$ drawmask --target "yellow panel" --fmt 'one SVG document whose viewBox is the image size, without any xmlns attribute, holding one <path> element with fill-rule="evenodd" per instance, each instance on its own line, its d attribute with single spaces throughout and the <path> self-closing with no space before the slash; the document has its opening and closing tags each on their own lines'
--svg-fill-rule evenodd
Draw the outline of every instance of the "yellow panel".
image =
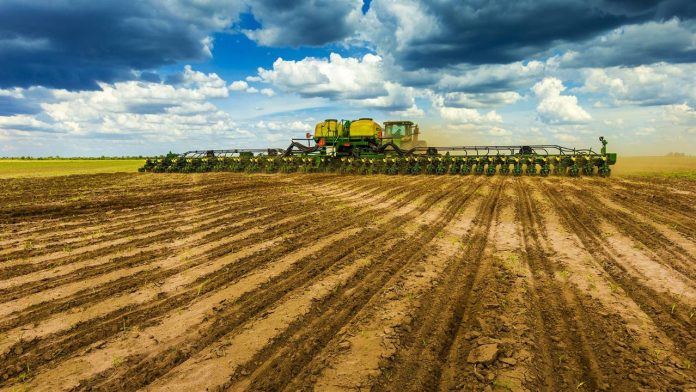
<svg viewBox="0 0 696 392">
<path fill-rule="evenodd" d="M 318 123 L 317 123 L 315 127 L 314 137 L 319 138 L 319 137 L 323 137 L 325 136 L 324 127 L 324 123 L 322 122 Z"/>
<path fill-rule="evenodd" d="M 371 119 L 361 119 L 352 122 L 350 126 L 350 137 L 375 137 L 381 129 L 378 123 L 375 122 Z"/>
</svg>

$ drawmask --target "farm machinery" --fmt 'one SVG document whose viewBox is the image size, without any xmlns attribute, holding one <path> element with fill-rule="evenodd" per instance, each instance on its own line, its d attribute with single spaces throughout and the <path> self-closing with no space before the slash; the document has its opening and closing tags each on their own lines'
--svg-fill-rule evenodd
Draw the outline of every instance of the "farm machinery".
<svg viewBox="0 0 696 392">
<path fill-rule="evenodd" d="M 545 176 L 552 174 L 574 176 L 587 175 L 609 176 L 617 157 L 615 153 L 608 153 L 606 149 L 607 139 L 599 137 L 602 146 L 599 153 L 590 149 L 578 149 L 552 145 L 486 146 L 464 146 L 430 147 L 421 139 L 418 125 L 410 121 L 388 121 L 381 125 L 369 118 L 362 118 L 354 121 L 330 119 L 317 123 L 313 134 L 307 133 L 305 138 L 293 139 L 287 148 L 208 150 L 196 150 L 147 160 L 141 172 L 199 172 L 220 171 L 273 173 L 278 172 L 336 172 L 350 174 L 474 174 L 491 176 L 497 174 L 518 176 L 523 174 Z"/>
</svg>

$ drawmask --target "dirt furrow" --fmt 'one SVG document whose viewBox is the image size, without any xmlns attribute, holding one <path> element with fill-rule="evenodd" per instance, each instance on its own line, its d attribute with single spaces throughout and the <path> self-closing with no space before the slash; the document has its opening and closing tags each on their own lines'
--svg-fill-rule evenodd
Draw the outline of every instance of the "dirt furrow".
<svg viewBox="0 0 696 392">
<path fill-rule="evenodd" d="M 197 214 L 205 215 L 220 208 L 221 203 L 242 205 L 254 200 L 253 197 L 238 200 L 230 195 L 225 201 L 217 200 L 211 200 L 198 203 L 192 208 L 186 202 L 174 207 L 150 208 L 139 214 L 122 217 L 118 215 L 116 220 L 109 221 L 102 224 L 89 225 L 91 233 L 88 237 L 85 228 L 86 224 L 80 221 L 78 229 L 64 231 L 57 228 L 52 228 L 48 235 L 41 237 L 34 234 L 40 230 L 41 222 L 37 222 L 37 230 L 28 234 L 31 239 L 31 247 L 27 250 L 27 243 L 7 244 L 7 250 L 3 251 L 0 258 L 0 263 L 19 258 L 24 259 L 36 258 L 40 256 L 61 251 L 68 247 L 74 252 L 79 252 L 80 248 L 104 242 L 131 235 L 134 221 L 138 221 L 138 228 L 152 230 L 158 226 L 167 225 L 176 226 L 178 221 L 182 221 Z M 53 225 L 47 222 L 48 227 Z"/>
<path fill-rule="evenodd" d="M 630 297 L 675 344 L 677 349 L 684 357 L 692 359 L 696 355 L 693 351 L 696 347 L 691 348 L 696 338 L 694 330 L 693 310 L 690 306 L 684 304 L 678 299 L 669 297 L 652 289 L 627 270 L 605 238 L 590 226 L 590 222 L 594 222 L 594 217 L 588 214 L 587 210 L 579 206 L 561 195 L 559 191 L 544 185 L 542 187 L 546 195 L 552 202 L 556 210 L 563 219 L 569 230 L 574 231 L 587 250 L 591 249 L 597 260 L 616 285 L 620 286 L 625 293 Z"/>
<path fill-rule="evenodd" d="M 480 275 L 484 251 L 496 211 L 499 196 L 506 178 L 498 178 L 491 193 L 484 197 L 484 202 L 474 219 L 474 226 L 467 235 L 466 246 L 460 257 L 448 264 L 443 274 L 443 282 L 439 284 L 421 302 L 426 305 L 420 308 L 414 318 L 412 332 L 401 335 L 398 348 L 394 360 L 385 366 L 373 389 L 380 390 L 433 390 L 437 388 L 442 371 L 470 300 L 473 287 Z"/>
<path fill-rule="evenodd" d="M 534 307 L 547 334 L 537 334 L 539 345 L 549 352 L 553 362 L 548 364 L 548 355 L 543 361 L 543 367 L 552 368 L 555 382 L 544 387 L 567 389 L 583 387 L 590 390 L 605 390 L 609 387 L 600 365 L 603 358 L 598 358 L 606 337 L 597 335 L 587 323 L 592 321 L 591 315 L 587 313 L 572 287 L 560 284 L 557 279 L 558 264 L 548 257 L 553 253 L 546 241 L 547 235 L 542 219 L 529 194 L 527 184 L 516 181 L 518 200 L 520 204 L 519 215 L 522 223 L 521 234 L 524 246 L 524 260 L 531 270 L 532 286 L 534 290 L 531 294 Z"/>
<path fill-rule="evenodd" d="M 198 278 L 186 287 L 182 293 L 156 300 L 149 304 L 144 304 L 134 309 L 122 309 L 102 317 L 78 324 L 75 329 L 58 336 L 41 339 L 37 342 L 21 342 L 17 344 L 25 354 L 20 357 L 13 357 L 11 362 L 32 359 L 34 367 L 46 360 L 46 355 L 37 358 L 36 351 L 52 353 L 48 360 L 55 360 L 91 342 L 117 332 L 124 320 L 128 320 L 128 325 L 135 325 L 146 323 L 158 315 L 164 314 L 169 310 L 180 306 L 193 300 L 199 295 L 224 285 L 253 269 L 291 250 L 301 246 L 299 239 L 312 232 L 318 231 L 329 233 L 340 230 L 341 226 L 327 218 L 317 219 L 314 226 L 305 224 L 306 222 L 290 219 L 290 223 L 286 223 L 273 230 L 268 230 L 247 241 L 249 245 L 266 241 L 270 244 L 279 242 L 277 231 L 292 233 L 285 237 L 285 245 L 260 254 L 253 253 L 235 261 L 233 268 L 223 270 L 222 273 L 214 271 Z M 125 283 L 131 287 L 138 287 L 146 278 L 135 279 L 131 278 L 115 288 L 123 292 Z M 224 251 L 215 250 L 206 256 L 210 257 L 220 257 L 232 251 L 225 247 Z M 84 293 L 85 301 L 95 300 L 89 291 Z M 150 276 L 147 280 L 160 280 L 162 276 Z M 192 267 L 188 266 L 175 269 L 174 273 Z M 54 307 L 47 310 L 47 314 L 59 310 Z M 244 245 L 237 244 L 233 249 L 244 249 Z M 302 230 L 293 232 L 293 228 L 304 226 Z M 67 303 L 68 307 L 73 306 L 75 301 Z M 58 346 L 61 350 L 56 355 Z M 12 370 L 12 364 L 7 369 Z M 80 335 L 80 339 L 73 338 Z M 172 275 L 170 270 L 168 276 Z"/>
<path fill-rule="evenodd" d="M 117 268 L 130 267 L 148 261 L 143 253 L 149 251 L 148 246 L 124 253 L 130 253 L 132 257 L 123 256 L 113 259 L 105 256 L 100 264 L 88 259 L 80 263 L 72 263 L 68 266 L 63 266 L 41 274 L 36 273 L 17 279 L 5 280 L 1 286 L 6 286 L 0 289 L 0 300 L 4 295 L 16 298 L 47 288 L 111 271 Z M 234 217 L 235 227 L 247 226 L 255 221 L 266 219 L 272 221 L 283 216 L 277 212 L 279 207 L 290 207 L 299 205 L 301 201 L 283 201 L 286 197 L 281 196 L 278 200 L 268 199 L 263 201 L 271 207 L 258 207 L 237 212 L 237 206 L 224 207 L 210 214 L 214 219 L 205 220 L 209 215 L 199 216 L 196 223 L 190 226 L 173 225 L 179 237 L 190 238 L 197 233 L 198 226 L 208 226 L 212 227 L 204 237 L 194 240 L 208 242 L 229 236 L 230 232 L 221 229 Z M 348 201 L 365 197 L 364 191 L 368 194 L 374 194 L 378 188 L 374 187 L 366 190 L 355 189 L 362 192 L 341 200 Z M 48 276 L 52 276 L 52 280 L 33 285 L 27 284 L 36 280 L 44 280 Z M 155 249 L 159 254 L 164 255 L 171 250 L 165 249 Z M 162 247 L 156 243 L 149 245 L 156 248 Z M 19 290 L 11 286 L 22 285 Z M 259 205 L 257 197 L 254 205 Z M 62 276 L 70 272 L 70 276 Z M 186 245 L 181 243 L 179 247 Z M 341 196 L 338 194 L 331 197 Z M 379 189 L 386 187 L 382 185 Z M 324 197 L 329 197 L 325 193 Z M 47 276 L 42 278 L 42 274 Z M 17 280 L 15 284 L 11 282 Z"/>
<path fill-rule="evenodd" d="M 120 243 L 119 251 L 109 252 L 90 257 L 78 256 L 68 262 L 58 262 L 57 266 L 46 268 L 39 263 L 31 263 L 37 267 L 30 272 L 3 281 L 0 290 L 0 303 L 68 283 L 131 266 L 155 261 L 157 256 L 167 256 L 173 249 L 184 245 L 175 246 L 184 239 L 203 233 L 204 239 L 209 241 L 225 237 L 235 233 L 228 230 L 232 227 L 241 230 L 247 228 L 237 222 L 242 222 L 249 225 L 259 221 L 272 221 L 283 217 L 277 212 L 279 207 L 256 208 L 240 213 L 236 208 L 223 206 L 209 215 L 200 217 L 165 230 L 171 235 L 164 237 L 154 236 L 158 239 L 137 246 L 133 245 L 134 240 L 127 238 L 125 243 Z M 299 203 L 282 203 L 286 211 Z M 143 258 L 144 253 L 149 254 L 151 258 Z M 144 232 L 136 235 L 143 236 Z"/>
<path fill-rule="evenodd" d="M 561 225 L 561 219 L 549 201 L 536 186 L 532 186 L 534 205 L 544 217 L 545 241 L 552 249 L 551 255 L 558 265 L 557 280 L 563 285 L 572 287 L 579 293 L 578 297 L 590 316 L 592 330 L 599 331 L 606 336 L 604 344 L 595 350 L 600 357 L 604 356 L 603 363 L 609 389 L 618 389 L 622 385 L 630 389 L 630 382 L 634 383 L 633 388 L 648 387 L 654 390 L 659 390 L 665 385 L 680 385 L 690 378 L 688 367 L 688 359 L 679 355 L 674 343 L 664 334 L 630 297 L 629 298 L 604 270 L 601 261 L 596 259 L 591 249 L 585 249 L 578 237 Z"/>
<path fill-rule="evenodd" d="M 168 222 L 175 230 L 170 230 L 172 234 L 178 233 L 176 237 L 184 237 L 196 234 L 199 226 L 211 226 L 213 231 L 201 240 L 208 241 L 215 240 L 231 235 L 224 228 L 226 223 L 242 221 L 251 216 L 255 216 L 257 220 L 266 219 L 271 221 L 282 216 L 278 213 L 263 215 L 267 211 L 277 211 L 279 207 L 288 207 L 299 206 L 304 200 L 283 200 L 288 198 L 282 195 L 276 199 L 272 198 L 264 200 L 267 207 L 248 208 L 258 204 L 258 198 L 238 213 L 239 206 L 234 205 L 230 206 L 224 205 L 217 210 L 196 218 L 196 213 L 193 217 L 197 222 L 192 226 L 183 226 L 174 222 Z M 87 266 L 95 265 L 93 253 L 82 263 L 72 262 L 66 266 L 67 261 L 53 261 L 62 266 L 61 270 L 80 270 L 76 273 L 84 272 Z M 368 188 L 366 191 L 357 186 L 352 192 L 361 191 L 347 198 L 341 197 L 345 201 L 359 199 L 366 194 L 374 194 L 378 188 Z M 0 293 L 7 291 L 10 296 L 18 297 L 22 295 L 13 288 L 3 289 Z M 162 241 L 152 241 L 152 244 L 138 247 L 138 249 L 146 249 L 149 245 L 155 246 Z M 139 233 L 131 233 L 131 237 L 143 233 L 147 233 L 147 228 L 140 228 Z M 72 268 L 75 263 L 81 266 L 86 263 L 85 269 Z M 23 281 L 39 275 L 35 273 L 30 276 L 23 276 Z M 37 291 L 39 285 L 31 285 L 30 288 L 33 292 Z M 130 253 L 135 254 L 135 246 L 131 243 L 127 247 L 133 249 Z M 50 271 L 50 275 L 54 277 L 57 272 L 55 267 Z M 110 257 L 103 257 L 101 262 L 109 262 Z M 4 284 L 11 284 L 11 280 L 5 280 Z M 77 260 L 86 259 L 78 256 Z M 380 190 L 387 186 L 379 186 Z"/>
<path fill-rule="evenodd" d="M 78 233 L 87 228 L 94 231 L 109 229 L 115 223 L 140 221 L 144 217 L 151 216 L 161 208 L 167 211 L 189 209 L 195 202 L 195 206 L 205 205 L 209 203 L 218 203 L 219 200 L 199 196 L 192 198 L 188 197 L 168 203 L 163 203 L 155 198 L 141 205 L 130 206 L 124 209 L 100 212 L 88 217 L 81 216 L 73 217 L 67 222 L 64 218 L 45 219 L 39 222 L 33 222 L 28 228 L 21 230 L 15 227 L 8 227 L 12 234 L 9 240 L 0 241 L 0 245 L 5 245 L 12 242 L 20 242 L 20 247 L 25 245 L 18 239 L 28 235 L 38 243 L 47 237 L 53 237 L 56 233 L 60 233 L 62 238 L 66 235 L 70 235 L 76 232 Z M 215 194 L 227 196 L 238 202 L 244 202 L 247 196 L 256 197 L 261 189 L 247 188 L 241 191 L 233 191 L 229 189 L 221 189 Z M 335 189 L 337 185 L 328 181 L 303 181 L 301 185 L 293 184 L 295 187 L 299 186 L 310 189 L 327 190 Z M 350 189 L 356 181 L 345 180 L 341 184 L 343 189 Z M 279 190 L 284 190 L 288 187 L 284 181 L 275 186 Z M 366 186 L 370 183 L 357 183 L 361 186 Z"/>
<path fill-rule="evenodd" d="M 696 278 L 696 259 L 686 250 L 669 239 L 648 222 L 640 223 L 626 212 L 614 209 L 592 199 L 592 194 L 584 190 L 574 190 L 574 196 L 597 216 L 609 222 L 616 228 L 610 232 L 618 231 L 631 238 L 638 243 L 642 245 L 642 249 L 652 256 L 653 261 L 674 269 L 688 278 L 692 283 Z"/>
<path fill-rule="evenodd" d="M 413 316 L 421 306 L 429 306 L 420 302 L 442 277 L 443 270 L 464 247 L 463 237 L 471 227 L 475 212 L 481 208 L 482 200 L 481 192 L 477 191 L 470 196 L 463 210 L 451 220 L 423 251 L 425 256 L 415 260 L 414 264 L 406 268 L 400 276 L 386 284 L 380 292 L 338 332 L 325 349 L 320 352 L 285 389 L 292 390 L 356 390 L 370 387 L 373 379 L 379 375 L 380 369 L 386 365 L 396 352 L 398 341 L 398 334 L 408 332 L 412 329 Z"/>
<path fill-rule="evenodd" d="M 111 250 L 108 245 L 119 238 L 122 242 L 144 233 L 153 234 L 165 231 L 161 227 L 176 227 L 186 220 L 196 219 L 196 210 L 200 209 L 198 220 L 204 220 L 209 216 L 214 215 L 216 210 L 223 208 L 231 210 L 237 205 L 240 210 L 248 210 L 250 206 L 259 205 L 258 197 L 248 199 L 238 205 L 237 201 L 228 202 L 236 195 L 226 195 L 225 197 L 212 202 L 212 206 L 207 209 L 208 203 L 198 204 L 186 209 L 185 213 L 176 212 L 169 216 L 163 216 L 155 210 L 152 214 L 159 215 L 156 222 L 150 225 L 139 225 L 136 230 L 130 229 L 123 232 L 110 234 L 107 238 L 94 242 L 87 240 L 88 246 L 84 247 L 86 257 L 95 258 L 95 252 L 99 251 L 101 242 L 105 252 Z M 18 254 L 5 255 L 8 260 L 15 258 L 17 263 L 32 264 L 43 264 L 47 261 L 51 261 L 51 264 L 66 264 L 76 257 L 80 257 L 82 249 L 70 244 L 69 256 L 64 252 L 65 244 L 58 248 L 52 247 L 44 252 L 42 247 L 38 252 L 33 248 L 22 249 Z M 268 198 L 268 204 L 258 208 L 269 209 L 285 199 L 293 197 L 292 193 L 288 194 L 282 193 L 269 193 L 272 197 Z M 356 191 L 361 191 L 365 188 L 369 189 L 370 184 L 363 184 Z M 59 251 L 59 256 L 49 253 Z M 4 270 L 10 268 L 0 269 L 0 277 Z M 16 267 L 21 270 L 22 264 Z M 330 192 L 323 191 L 325 195 Z"/>
<path fill-rule="evenodd" d="M 136 291 L 131 290 L 126 297 L 120 297 L 116 300 L 106 298 L 103 304 L 92 302 L 89 307 L 81 308 L 79 313 L 70 312 L 62 317 L 58 314 L 42 323 L 35 329 L 31 330 L 32 334 L 25 338 L 25 331 L 18 328 L 14 330 L 10 336 L 15 336 L 14 341 L 24 338 L 31 341 L 35 339 L 57 331 L 73 328 L 89 319 L 99 318 L 114 312 L 118 309 L 129 307 L 131 311 L 135 305 L 143 306 L 144 301 L 160 301 L 164 292 L 171 292 L 181 289 L 198 278 L 201 274 L 213 272 L 217 269 L 226 268 L 224 264 L 234 260 L 233 254 L 215 262 L 206 263 L 195 269 L 196 274 L 182 279 L 181 275 L 176 275 L 153 286 L 147 283 L 147 288 Z M 394 197 L 401 189 L 397 186 L 384 194 L 378 192 L 373 195 L 373 201 L 375 197 L 384 198 L 391 203 L 398 202 L 402 197 Z M 375 206 L 371 206 L 372 211 L 378 211 Z M 379 209 L 389 207 L 380 205 Z M 249 247 L 245 253 L 249 254 Z M 232 259 L 225 262 L 225 259 Z M 366 216 L 370 215 L 369 211 Z"/>
<path fill-rule="evenodd" d="M 118 384 L 118 380 L 126 379 L 135 384 L 131 384 L 129 388 L 151 382 L 155 375 L 161 375 L 199 351 L 205 348 L 252 317 L 259 314 L 281 298 L 290 291 L 314 281 L 325 271 L 361 249 L 370 248 L 379 239 L 378 235 L 399 221 L 404 221 L 413 216 L 400 216 L 381 223 L 376 227 L 366 227 L 366 230 L 346 241 L 342 241 L 335 246 L 331 247 L 331 251 L 326 254 L 309 256 L 297 261 L 291 272 L 275 278 L 265 284 L 259 289 L 242 296 L 239 301 L 217 314 L 213 323 L 205 327 L 201 339 L 191 346 L 184 353 L 178 352 L 177 357 L 164 360 L 160 356 L 137 362 L 127 375 L 112 379 L 108 385 L 114 387 Z M 421 208 L 426 209 L 435 202 L 439 195 L 428 195 Z M 352 221 L 351 227 L 360 227 L 360 219 L 368 219 L 363 224 L 374 221 L 370 216 L 366 215 L 356 221 L 353 217 L 348 219 Z M 364 238 L 375 238 L 372 244 L 364 242 Z M 424 190 L 420 189 L 415 192 L 422 194 Z M 145 378 L 144 375 L 153 375 Z"/>
<path fill-rule="evenodd" d="M 253 390 L 276 390 L 284 388 L 296 377 L 304 378 L 306 374 L 304 370 L 314 356 L 322 350 L 342 327 L 347 323 L 388 283 L 399 279 L 400 274 L 423 256 L 424 249 L 443 228 L 460 210 L 479 184 L 474 184 L 465 195 L 455 195 L 447 204 L 443 212 L 425 225 L 422 230 L 416 233 L 416 238 L 407 240 L 398 248 L 384 259 L 377 262 L 370 268 L 359 273 L 339 290 L 315 305 L 306 316 L 296 321 L 274 342 L 283 342 L 284 344 L 273 344 L 266 347 L 242 368 L 253 372 L 247 377 L 243 377 L 241 372 L 237 373 L 230 388 L 234 390 L 247 387 Z M 292 361 L 286 361 L 289 356 Z"/>
<path fill-rule="evenodd" d="M 253 220 L 265 226 L 256 227 L 245 222 L 227 222 L 233 224 L 210 233 L 196 240 L 202 244 L 213 243 L 217 245 L 183 264 L 175 257 L 170 261 L 175 264 L 175 268 L 166 268 L 169 263 L 166 259 L 161 263 L 163 268 L 158 268 L 153 271 L 142 271 L 137 275 L 129 275 L 103 285 L 104 291 L 101 286 L 92 285 L 89 289 L 80 291 L 73 295 L 66 298 L 37 304 L 24 311 L 23 318 L 0 324 L 0 330 L 5 330 L 27 320 L 33 319 L 39 314 L 44 314 L 48 311 L 63 310 L 67 306 L 71 307 L 78 306 L 88 301 L 112 295 L 117 292 L 135 287 L 137 282 L 151 280 L 158 281 L 196 265 L 207 258 L 229 253 L 231 249 L 243 248 L 244 244 L 252 244 L 260 239 L 259 235 L 263 234 L 264 230 L 269 230 L 282 223 L 286 229 L 301 226 L 302 214 L 296 214 L 293 218 L 287 215 L 294 210 L 276 206 L 273 214 L 256 218 Z M 286 216 L 285 221 L 275 221 L 274 216 Z M 231 236 L 236 236 L 243 242 L 235 241 L 230 241 Z M 10 311 L 10 307 L 5 307 L 5 312 Z M 189 237 L 197 232 L 189 232 Z M 306 217 L 310 216 L 311 212 L 307 212 Z M 25 303 L 29 298 L 22 298 Z M 375 192 L 379 194 L 380 186 Z M 221 217 L 221 221 L 225 221 L 225 217 Z M 183 242 L 180 246 L 186 246 Z M 76 287 L 80 287 L 79 283 Z M 61 293 L 65 297 L 65 293 Z"/>
<path fill-rule="evenodd" d="M 28 296 L 18 295 L 11 287 L 6 291 L 4 299 L 10 300 L 0 313 L 4 315 L 14 312 L 29 310 L 41 305 L 50 307 L 50 301 L 64 301 L 71 302 L 70 298 L 86 286 L 90 286 L 93 296 L 100 289 L 101 285 L 108 285 L 118 280 L 154 272 L 165 275 L 171 272 L 171 261 L 180 264 L 179 260 L 171 260 L 171 253 L 165 251 L 161 259 L 151 259 L 132 267 L 121 268 L 116 264 L 107 260 L 103 260 L 108 273 L 96 275 L 88 281 L 79 276 L 68 276 L 67 286 L 59 286 L 43 291 L 32 290 L 33 284 L 26 285 L 27 289 L 36 293 Z M 278 226 L 279 218 L 292 209 L 281 207 L 277 207 L 267 214 L 255 217 L 253 213 L 237 222 L 230 220 L 229 213 L 214 217 L 209 226 L 215 227 L 213 231 L 206 229 L 208 225 L 197 224 L 180 232 L 176 230 L 171 230 L 171 235 L 165 243 L 169 248 L 181 250 L 187 246 L 186 237 L 196 239 L 200 242 L 207 243 L 215 241 L 219 243 L 219 247 L 224 248 L 235 243 L 224 240 L 238 235 L 244 238 L 268 227 Z M 139 255 L 135 254 L 126 259 L 137 259 Z M 236 214 L 232 208 L 231 215 Z M 287 224 L 293 224 L 293 222 L 283 222 Z M 246 242 L 254 242 L 249 238 Z"/>
</svg>

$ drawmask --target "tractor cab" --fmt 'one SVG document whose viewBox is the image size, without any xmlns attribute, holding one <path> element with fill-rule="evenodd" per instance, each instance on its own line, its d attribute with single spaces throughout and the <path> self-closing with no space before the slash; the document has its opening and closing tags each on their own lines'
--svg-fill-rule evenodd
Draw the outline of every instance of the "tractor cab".
<svg viewBox="0 0 696 392">
<path fill-rule="evenodd" d="M 392 142 L 399 147 L 403 149 L 409 149 L 415 147 L 426 146 L 425 142 L 418 139 L 420 133 L 418 125 L 410 121 L 385 121 L 384 126 L 383 143 Z"/>
</svg>

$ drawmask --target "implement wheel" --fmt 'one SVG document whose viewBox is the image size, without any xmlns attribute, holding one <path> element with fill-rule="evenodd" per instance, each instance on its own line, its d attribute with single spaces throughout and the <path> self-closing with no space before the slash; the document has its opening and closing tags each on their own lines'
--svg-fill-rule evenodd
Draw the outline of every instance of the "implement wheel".
<svg viewBox="0 0 696 392">
<path fill-rule="evenodd" d="M 486 172 L 487 176 L 491 176 L 495 175 L 496 171 L 496 165 L 492 164 L 488 164 Z"/>
<path fill-rule="evenodd" d="M 577 165 L 574 165 L 570 166 L 568 173 L 571 177 L 578 177 L 580 173 L 579 167 Z"/>
<path fill-rule="evenodd" d="M 531 176 L 535 176 L 537 173 L 537 171 L 536 164 L 528 164 L 526 170 L 526 174 Z"/>
</svg>

